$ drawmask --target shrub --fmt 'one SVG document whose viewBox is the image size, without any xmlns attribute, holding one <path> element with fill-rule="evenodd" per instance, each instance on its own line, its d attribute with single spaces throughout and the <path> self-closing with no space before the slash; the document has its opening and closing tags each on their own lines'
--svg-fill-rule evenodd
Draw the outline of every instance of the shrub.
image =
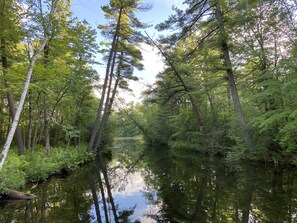
<svg viewBox="0 0 297 223">
<path fill-rule="evenodd" d="M 22 170 L 26 167 L 26 163 L 22 158 L 24 157 L 19 157 L 14 154 L 7 160 L 5 167 L 0 171 L 0 180 L 1 178 L 0 185 L 0 192 L 1 192 L 6 188 L 19 188 L 26 183 L 26 175 L 24 171 Z"/>
<path fill-rule="evenodd" d="M 94 155 L 86 152 L 86 150 L 78 150 L 73 148 L 69 149 L 61 148 L 53 148 L 51 152 L 50 156 L 45 156 L 43 150 L 39 150 L 32 153 L 28 153 L 24 156 L 19 156 L 12 150 L 8 155 L 6 163 L 3 169 L 0 173 L 0 194 L 6 188 L 17 189 L 24 185 L 27 182 L 35 182 L 42 181 L 46 179 L 51 175 L 60 173 L 62 171 L 72 171 L 76 169 L 81 165 L 85 163 L 94 159 Z"/>
</svg>

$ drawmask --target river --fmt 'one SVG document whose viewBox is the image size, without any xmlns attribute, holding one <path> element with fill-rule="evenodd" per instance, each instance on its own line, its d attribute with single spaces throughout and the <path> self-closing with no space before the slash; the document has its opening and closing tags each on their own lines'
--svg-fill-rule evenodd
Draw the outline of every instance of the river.
<svg viewBox="0 0 297 223">
<path fill-rule="evenodd" d="M 120 140 L 115 143 L 112 149 L 113 153 L 111 160 L 98 159 L 95 163 L 88 164 L 70 174 L 52 177 L 38 185 L 29 185 L 24 190 L 37 195 L 36 199 L 29 201 L 17 201 L 5 203 L 0 203 L 0 222 L 7 223 L 15 222 L 20 223 L 41 223 L 108 222 L 144 223 L 167 222 L 193 222 L 197 223 L 210 222 L 216 223 L 233 222 L 251 223 L 255 222 L 297 222 L 297 170 L 278 168 L 271 165 L 244 162 L 240 163 L 228 163 L 218 158 L 205 157 L 187 152 L 173 151 L 166 148 L 150 148 L 144 149 L 144 145 L 139 141 L 135 140 Z"/>
</svg>

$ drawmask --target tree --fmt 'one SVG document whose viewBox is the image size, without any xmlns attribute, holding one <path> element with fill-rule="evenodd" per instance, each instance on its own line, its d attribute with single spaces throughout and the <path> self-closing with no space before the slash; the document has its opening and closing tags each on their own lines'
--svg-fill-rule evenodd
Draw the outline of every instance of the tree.
<svg viewBox="0 0 297 223">
<path fill-rule="evenodd" d="M 0 157 L 0 170 L 2 169 L 8 152 L 14 135 L 19 121 L 20 116 L 22 111 L 26 96 L 29 87 L 31 76 L 33 71 L 34 65 L 39 55 L 44 49 L 45 46 L 47 42 L 50 37 L 50 33 L 52 26 L 52 24 L 57 5 L 58 1 L 58 0 L 57 1 L 53 1 L 50 7 L 50 10 L 48 19 L 44 35 L 44 39 L 42 41 L 40 46 L 30 58 L 30 62 L 27 73 L 21 97 L 12 123 L 5 143 Z"/>
<path fill-rule="evenodd" d="M 103 35 L 112 39 L 110 51 L 108 51 L 106 71 L 101 97 L 96 119 L 89 144 L 88 149 L 89 152 L 94 151 L 93 146 L 94 147 L 96 152 L 101 143 L 105 128 L 109 118 L 112 106 L 118 86 L 125 84 L 124 78 L 129 79 L 136 79 L 133 76 L 133 67 L 141 69 L 142 67 L 141 63 L 139 62 L 142 58 L 140 51 L 132 45 L 142 41 L 141 37 L 137 31 L 140 28 L 144 28 L 144 26 L 137 18 L 134 13 L 141 8 L 140 1 L 128 0 L 126 1 L 111 1 L 109 6 L 102 7 L 102 9 L 105 13 L 105 17 L 111 20 L 110 25 L 106 26 L 99 26 L 102 31 Z M 115 84 L 112 84 L 114 78 L 116 79 Z M 98 135 L 96 140 L 95 139 L 97 132 L 98 129 Z M 141 9 L 145 9 L 145 6 Z M 95 146 L 94 145 L 95 140 L 96 141 Z"/>
<path fill-rule="evenodd" d="M 185 38 L 198 32 L 203 33 L 196 42 L 196 47 L 185 56 L 190 56 L 195 51 L 200 49 L 206 41 L 210 41 L 212 39 L 217 38 L 217 46 L 220 50 L 223 60 L 223 64 L 220 69 L 226 70 L 226 80 L 228 81 L 234 107 L 234 110 L 241 128 L 245 142 L 246 147 L 250 149 L 252 145 L 251 136 L 247 127 L 237 89 L 233 69 L 232 61 L 231 61 L 228 43 L 228 32 L 225 27 L 225 23 L 222 11 L 222 3 L 218 0 L 213 1 L 205 0 L 196 2 L 190 1 L 184 1 L 189 7 L 184 11 L 176 9 L 176 15 L 172 16 L 165 22 L 157 26 L 159 30 L 167 29 L 175 25 L 182 31 L 171 36 L 167 41 L 174 42 Z M 209 29 L 202 28 L 205 24 Z M 224 4 L 224 8 L 228 6 Z"/>
<path fill-rule="evenodd" d="M 204 123 L 202 119 L 201 114 L 199 110 L 199 107 L 189 88 L 185 82 L 182 76 L 176 67 L 176 63 L 172 62 L 172 59 L 167 55 L 166 54 L 156 42 L 150 38 L 150 40 L 153 44 L 154 46 L 158 48 L 160 52 L 165 59 L 165 60 L 168 64 L 170 68 L 173 72 L 181 86 L 187 95 L 190 101 L 194 111 L 197 122 L 197 126 L 198 125 L 201 132 L 203 132 L 205 127 Z M 173 54 L 171 54 L 172 56 L 173 58 Z"/>
<path fill-rule="evenodd" d="M 227 81 L 228 81 L 231 94 L 233 100 L 234 108 L 238 120 L 242 130 L 246 145 L 249 150 L 252 149 L 252 141 L 250 133 L 247 127 L 243 111 L 241 105 L 235 81 L 232 62 L 231 61 L 229 47 L 227 42 L 228 38 L 227 31 L 226 33 L 221 7 L 219 0 L 215 0 L 215 14 L 219 28 L 220 32 L 220 45 L 223 55 L 224 60 L 224 64 L 226 71 L 227 77 Z"/>
<path fill-rule="evenodd" d="M 291 154 L 295 150 L 296 140 L 294 128 L 295 124 L 294 103 L 291 96 L 296 94 L 291 91 L 294 85 L 293 80 L 296 73 L 292 66 L 292 62 L 296 56 L 294 49 L 296 49 L 296 20 L 293 15 L 297 5 L 288 1 L 244 1 L 202 0 L 197 2 L 188 0 L 184 2 L 188 5 L 186 11 L 175 8 L 176 13 L 163 23 L 157 26 L 158 30 L 172 29 L 174 33 L 166 37 L 161 37 L 156 46 L 161 48 L 167 66 L 164 71 L 160 73 L 154 87 L 150 93 L 148 101 L 163 106 L 163 112 L 170 111 L 167 118 L 172 134 L 168 140 L 171 145 L 172 141 L 180 140 L 180 144 L 176 143 L 177 147 L 184 145 L 194 149 L 197 142 L 213 148 L 214 144 L 224 153 L 228 151 L 250 157 L 259 156 L 273 157 Z M 185 97 L 186 93 L 185 85 L 199 107 L 200 113 L 207 130 L 203 139 L 199 138 L 197 130 L 199 123 L 195 130 L 192 126 L 195 110 L 193 105 L 189 110 L 190 99 Z M 228 146 L 232 145 L 237 146 L 235 150 L 222 146 L 221 140 Z"/>
<path fill-rule="evenodd" d="M 0 50 L 1 57 L 2 73 L 4 77 L 5 88 L 7 89 L 6 95 L 8 103 L 9 111 L 11 118 L 13 119 L 15 115 L 15 102 L 12 94 L 10 88 L 11 88 L 9 82 L 7 75 L 8 70 L 10 66 L 9 61 L 10 59 L 10 64 L 13 60 L 13 53 L 16 49 L 16 46 L 20 41 L 23 36 L 23 33 L 21 28 L 20 19 L 18 18 L 21 10 L 17 3 L 11 0 L 9 1 L 1 1 L 0 4 L 1 11 L 0 13 L 1 17 L 0 32 L 0 46 L 1 52 Z M 25 151 L 25 147 L 23 142 L 21 130 L 18 125 L 16 129 L 15 139 L 18 147 L 18 151 L 20 155 L 23 155 Z"/>
<path fill-rule="evenodd" d="M 83 108 L 90 100 L 91 86 L 96 77 L 97 73 L 92 69 L 91 65 L 95 63 L 93 59 L 94 54 L 99 49 L 95 42 L 96 36 L 96 32 L 89 25 L 86 21 L 80 22 L 75 19 L 70 18 L 69 1 L 59 5 L 59 13 L 54 17 L 59 18 L 60 23 L 55 24 L 53 28 L 54 32 L 48 44 L 43 58 L 38 61 L 36 71 L 33 75 L 34 82 L 31 89 L 32 100 L 36 99 L 35 106 L 35 122 L 39 128 L 38 132 L 40 132 L 39 141 L 44 143 L 46 154 L 49 154 L 51 145 L 56 145 L 63 141 L 65 132 L 62 130 L 71 126 L 81 129 L 79 136 L 81 136 L 81 132 L 86 132 L 87 124 L 79 122 L 83 120 L 81 112 Z M 67 113 L 71 112 L 65 105 L 72 107 L 73 116 L 76 115 L 76 119 Z M 73 140 L 79 139 L 79 145 L 81 137 L 77 137 Z"/>
</svg>

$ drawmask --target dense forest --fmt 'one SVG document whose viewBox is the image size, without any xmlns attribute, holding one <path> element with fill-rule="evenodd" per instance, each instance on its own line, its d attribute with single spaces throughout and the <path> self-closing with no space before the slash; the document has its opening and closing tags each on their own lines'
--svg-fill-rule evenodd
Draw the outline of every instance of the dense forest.
<svg viewBox="0 0 297 223">
<path fill-rule="evenodd" d="M 233 1 L 207 0 L 195 1 L 187 0 L 183 2 L 188 7 L 184 10 L 175 8 L 176 13 L 155 28 L 159 31 L 170 31 L 170 35 L 161 36 L 157 41 L 148 36 L 147 41 L 159 50 L 164 59 L 165 69 L 158 74 L 156 83 L 143 94 L 144 98 L 143 104 L 130 109 L 130 114 L 142 127 L 144 134 L 148 142 L 168 144 L 173 149 L 202 152 L 211 155 L 224 155 L 228 160 L 249 159 L 268 162 L 296 164 L 296 123 L 296 41 L 296 9 L 297 5 L 295 1 L 268 1 L 251 0 Z"/>
<path fill-rule="evenodd" d="M 34 154 L 49 157 L 59 154 L 54 148 L 59 147 L 66 151 L 71 147 L 87 153 L 94 153 L 102 151 L 103 146 L 111 141 L 112 135 L 128 137 L 142 134 L 148 144 L 169 145 L 171 149 L 225 156 L 229 159 L 248 159 L 278 163 L 297 164 L 297 139 L 297 112 L 296 95 L 297 77 L 296 2 L 287 0 L 214 0 L 184 1 L 185 9 L 174 8 L 175 14 L 154 28 L 164 35 L 154 39 L 144 30 L 150 26 L 141 22 L 137 16 L 139 12 L 149 13 L 150 5 L 144 5 L 138 0 L 110 0 L 109 4 L 101 8 L 106 19 L 96 30 L 85 21 L 79 21 L 70 10 L 71 0 L 0 0 L 0 52 L 1 56 L 0 75 L 0 141 L 3 148 L 0 158 L 0 171 L 12 144 L 11 156 Z M 119 106 L 117 99 L 119 89 L 129 90 L 129 80 L 138 81 L 135 71 L 143 68 L 140 44 L 147 44 L 158 50 L 163 59 L 165 69 L 158 74 L 156 82 L 143 93 L 142 103 Z M 103 64 L 106 68 L 105 73 L 100 75 L 95 71 L 96 64 Z M 106 41 L 97 42 L 97 30 Z M 98 60 L 98 55 L 102 55 L 102 59 Z M 100 92 L 98 97 L 95 92 Z"/>
</svg>

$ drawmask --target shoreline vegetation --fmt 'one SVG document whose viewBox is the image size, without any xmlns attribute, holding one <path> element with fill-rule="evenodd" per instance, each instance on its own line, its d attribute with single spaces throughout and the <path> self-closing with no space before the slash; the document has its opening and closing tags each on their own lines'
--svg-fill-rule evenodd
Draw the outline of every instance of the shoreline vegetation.
<svg viewBox="0 0 297 223">
<path fill-rule="evenodd" d="M 0 199 L 4 197 L 5 191 L 10 190 L 16 190 L 20 189 L 28 183 L 32 183 L 41 182 L 45 180 L 54 175 L 63 173 L 67 173 L 75 170 L 80 167 L 80 166 L 93 160 L 95 156 L 91 153 L 87 153 L 85 148 L 78 149 L 73 147 L 69 147 L 69 150 L 61 147 L 57 147 L 51 149 L 51 153 L 48 157 L 44 153 L 44 149 L 40 148 L 32 153 L 29 152 L 22 156 L 18 155 L 15 149 L 11 150 L 8 155 L 7 162 L 3 169 L 0 173 Z"/>
<path fill-rule="evenodd" d="M 27 183 L 39 183 L 44 181 L 53 176 L 68 173 L 76 170 L 81 166 L 95 159 L 96 154 L 86 152 L 86 146 L 82 146 L 81 148 L 69 147 L 66 149 L 63 147 L 56 147 L 51 149 L 51 153 L 49 155 L 45 155 L 43 147 L 39 147 L 34 151 L 28 151 L 25 155 L 19 156 L 15 147 L 9 152 L 6 164 L 0 174 L 0 200 L 31 199 L 35 199 L 34 195 L 30 195 L 30 191 L 21 192 L 17 191 L 22 189 Z M 252 163 L 256 162 L 262 165 L 269 165 L 273 164 L 276 166 L 288 166 L 288 163 L 281 163 L 283 162 L 276 163 L 275 160 L 253 160 L 246 157 L 243 159 Z M 113 141 L 116 145 L 118 141 L 135 140 L 144 141 L 143 136 L 138 135 L 133 137 L 114 137 Z M 208 156 L 223 157 L 216 154 L 204 153 L 206 152 L 191 149 L 186 152 L 194 154 L 198 153 L 202 156 Z M 230 162 L 239 161 L 240 159 L 232 158 L 225 157 L 225 161 Z M 178 149 L 172 145 L 168 146 L 173 150 L 184 151 L 182 148 Z M 292 165 L 296 166 L 296 162 Z"/>
<path fill-rule="evenodd" d="M 160 35 L 154 39 L 145 30 L 151 24 L 143 24 L 137 13 L 149 10 L 150 6 L 134 0 L 121 1 L 114 0 L 101 7 L 101 15 L 105 18 L 95 28 L 86 21 L 80 21 L 72 11 L 71 0 L 33 1 L 25 0 L 21 5 L 15 0 L 0 0 L 0 56 L 0 143 L 3 147 L 0 156 L 0 193 L 6 189 L 19 189 L 27 182 L 40 182 L 52 175 L 70 171 L 93 159 L 94 154 L 103 152 L 115 136 L 125 137 L 143 135 L 143 141 L 153 149 L 167 147 L 191 155 L 195 153 L 225 157 L 227 161 L 246 161 L 268 162 L 278 166 L 297 165 L 297 69 L 296 65 L 297 51 L 297 22 L 296 18 L 297 4 L 292 1 L 247 1 L 234 1 L 230 4 L 219 0 L 184 1 L 184 7 L 175 11 L 168 19 L 154 26 Z M 140 76 L 134 72 L 146 69 L 147 62 L 142 54 L 141 45 L 148 49 L 158 50 L 164 68 L 156 74 L 155 83 L 145 84 L 141 96 L 141 102 L 127 102 L 124 94 L 119 89 L 129 92 L 133 87 L 129 85 L 130 81 L 138 81 Z M 105 67 L 105 72 L 96 70 L 98 65 Z M 14 147 L 9 151 L 13 139 Z M 101 34 L 99 43 L 97 32 Z M 95 93 L 99 88 L 100 96 Z"/>
</svg>

